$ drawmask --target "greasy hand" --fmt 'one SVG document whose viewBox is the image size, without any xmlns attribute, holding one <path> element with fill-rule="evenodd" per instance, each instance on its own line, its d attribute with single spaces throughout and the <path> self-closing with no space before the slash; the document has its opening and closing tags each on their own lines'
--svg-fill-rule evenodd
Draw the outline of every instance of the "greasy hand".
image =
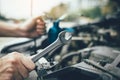
<svg viewBox="0 0 120 80">
<path fill-rule="evenodd" d="M 26 57 L 22 54 L 16 52 L 12 52 L 14 53 L 11 53 L 1 58 L 0 59 L 0 80 L 23 80 L 23 79 L 28 77 L 30 71 L 34 69 L 35 68 L 35 64 L 33 63 L 29 57 Z"/>
<path fill-rule="evenodd" d="M 37 18 L 33 18 L 25 22 L 20 28 L 20 30 L 22 37 L 26 37 L 31 38 L 39 36 L 45 33 L 45 28 L 46 30 L 45 23 L 41 17 L 35 17 Z"/>
</svg>

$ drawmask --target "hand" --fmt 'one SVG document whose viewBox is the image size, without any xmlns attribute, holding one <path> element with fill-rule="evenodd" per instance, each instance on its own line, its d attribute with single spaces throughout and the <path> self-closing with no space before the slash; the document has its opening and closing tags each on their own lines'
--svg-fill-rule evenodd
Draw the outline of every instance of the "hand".
<svg viewBox="0 0 120 80">
<path fill-rule="evenodd" d="M 45 24 L 42 18 L 41 17 L 37 17 L 32 19 L 31 19 L 25 23 L 21 26 L 19 28 L 20 34 L 22 37 L 26 37 L 31 38 L 39 36 L 45 33 L 45 28 L 46 30 L 45 25 Z"/>
<path fill-rule="evenodd" d="M 35 68 L 35 64 L 33 63 L 29 57 L 25 57 L 23 54 L 16 52 L 12 52 L 14 53 L 11 53 L 1 58 L 0 59 L 0 80 L 23 80 L 23 79 L 28 77 L 30 71 L 31 71 Z"/>
</svg>

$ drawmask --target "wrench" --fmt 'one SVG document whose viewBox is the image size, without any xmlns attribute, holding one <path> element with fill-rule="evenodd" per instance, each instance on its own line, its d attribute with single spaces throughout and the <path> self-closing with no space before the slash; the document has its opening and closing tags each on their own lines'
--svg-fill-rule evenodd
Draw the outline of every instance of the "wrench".
<svg viewBox="0 0 120 80">
<path fill-rule="evenodd" d="M 33 62 L 37 62 L 40 58 L 44 56 L 49 52 L 53 50 L 55 50 L 64 45 L 70 42 L 72 37 L 72 33 L 65 31 L 61 31 L 63 32 L 60 32 L 57 39 L 55 40 L 57 41 L 55 41 L 47 47 L 42 50 L 42 52 L 36 54 L 32 59 Z M 54 35 L 53 34 L 53 36 L 54 36 Z"/>
</svg>

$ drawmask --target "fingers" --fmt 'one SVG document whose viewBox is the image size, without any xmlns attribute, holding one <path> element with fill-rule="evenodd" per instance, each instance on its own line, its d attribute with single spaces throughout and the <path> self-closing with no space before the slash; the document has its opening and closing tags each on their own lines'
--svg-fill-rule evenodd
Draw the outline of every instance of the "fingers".
<svg viewBox="0 0 120 80">
<path fill-rule="evenodd" d="M 14 74 L 14 78 L 18 78 L 14 80 L 22 80 L 23 78 L 27 78 L 29 73 L 29 69 L 25 67 L 27 66 L 23 65 L 25 64 L 27 63 L 29 63 L 29 67 L 31 63 L 28 62 L 30 61 L 26 62 L 28 60 L 26 58 L 26 61 L 23 57 L 25 57 L 23 54 L 15 52 L 12 53 L 13 59 L 12 57 L 11 61 L 14 66 L 14 68 L 13 68 L 15 72 Z M 25 61 L 25 62 L 23 61 L 22 62 L 23 58 Z M 25 63 L 23 64 L 23 63 L 23 62 Z M 33 64 L 33 63 L 32 62 L 32 64 Z"/>
<path fill-rule="evenodd" d="M 37 16 L 39 17 L 35 17 L 35 21 L 40 20 L 42 22 L 44 22 L 43 18 L 41 17 L 43 16 Z"/>
<path fill-rule="evenodd" d="M 43 20 L 38 18 L 36 21 L 37 22 L 36 29 L 37 33 L 39 34 L 43 34 L 47 31 L 46 30 L 45 24 Z"/>
<path fill-rule="evenodd" d="M 35 68 L 35 64 L 33 62 L 30 57 L 27 57 L 23 56 L 21 60 L 22 64 L 30 71 L 34 69 Z"/>
<path fill-rule="evenodd" d="M 7 55 L 4 57 L 3 58 L 2 62 L 6 64 L 2 64 L 0 70 L 0 80 L 23 80 L 23 79 L 28 77 L 29 76 L 29 72 L 33 70 L 35 68 L 35 64 L 32 62 L 31 58 L 27 57 L 22 54 L 17 52 L 12 52 L 14 53 L 11 53 Z"/>
<path fill-rule="evenodd" d="M 17 70 L 16 72 L 18 73 L 16 73 L 19 79 L 14 79 L 17 80 L 23 80 L 23 78 L 27 78 L 29 76 L 29 72 L 33 70 L 35 67 L 35 65 L 30 58 L 23 55 L 24 54 L 19 54 L 19 52 L 17 56 L 19 56 L 18 64 L 16 64 Z"/>
<path fill-rule="evenodd" d="M 36 21 L 37 24 L 40 25 L 45 25 L 45 22 L 40 18 L 39 17 Z"/>
<path fill-rule="evenodd" d="M 41 35 L 46 33 L 46 31 L 45 27 L 43 27 L 39 25 L 38 26 L 37 24 L 36 29 L 37 34 Z"/>
<path fill-rule="evenodd" d="M 16 80 L 24 80 L 24 78 L 17 70 L 14 74 L 13 78 L 11 79 Z"/>
<path fill-rule="evenodd" d="M 19 29 L 20 31 L 20 35 L 24 37 L 32 38 L 37 37 L 41 35 L 45 34 L 46 30 L 45 23 L 42 18 L 43 17 L 35 17 L 37 18 L 33 18 L 27 22 L 25 23 L 27 24 L 22 25 L 24 26 Z"/>
<path fill-rule="evenodd" d="M 18 74 L 22 76 L 25 78 L 29 77 L 28 76 L 29 71 L 28 70 L 25 66 L 24 68 L 24 65 L 20 62 L 19 64 L 21 65 L 17 65 L 18 70 L 17 68 L 18 71 L 16 71 L 20 73 Z"/>
<path fill-rule="evenodd" d="M 13 75 L 12 75 L 9 73 L 2 73 L 4 74 L 0 75 L 0 80 L 12 80 Z"/>
</svg>

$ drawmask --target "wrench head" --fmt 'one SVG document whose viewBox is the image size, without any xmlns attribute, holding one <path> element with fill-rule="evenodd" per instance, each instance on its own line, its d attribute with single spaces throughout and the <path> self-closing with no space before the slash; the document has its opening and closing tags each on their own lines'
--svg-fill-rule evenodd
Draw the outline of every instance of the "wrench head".
<svg viewBox="0 0 120 80">
<path fill-rule="evenodd" d="M 71 41 L 72 35 L 72 33 L 67 31 L 64 31 L 60 32 L 58 36 L 61 42 L 61 43 L 66 44 Z"/>
</svg>

